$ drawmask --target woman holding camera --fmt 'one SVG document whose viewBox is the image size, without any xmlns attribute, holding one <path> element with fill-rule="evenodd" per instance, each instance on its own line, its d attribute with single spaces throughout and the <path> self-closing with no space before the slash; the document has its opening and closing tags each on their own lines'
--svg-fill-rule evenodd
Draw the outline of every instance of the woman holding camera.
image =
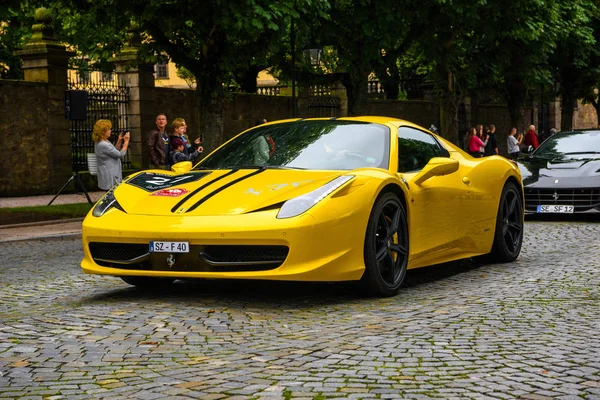
<svg viewBox="0 0 600 400">
<path fill-rule="evenodd" d="M 95 143 L 95 152 L 97 160 L 98 174 L 98 187 L 103 190 L 108 190 L 116 184 L 122 182 L 122 165 L 121 160 L 125 155 L 127 151 L 130 138 L 129 132 L 119 134 L 116 146 L 109 141 L 111 134 L 112 125 L 110 120 L 101 119 L 95 122 L 92 134 L 92 138 Z"/>
</svg>

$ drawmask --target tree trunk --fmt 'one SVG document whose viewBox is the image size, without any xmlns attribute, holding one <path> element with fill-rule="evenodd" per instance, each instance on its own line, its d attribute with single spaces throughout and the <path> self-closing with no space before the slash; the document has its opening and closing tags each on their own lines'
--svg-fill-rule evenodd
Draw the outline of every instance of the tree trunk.
<svg viewBox="0 0 600 400">
<path fill-rule="evenodd" d="M 596 100 L 594 100 L 590 103 L 594 106 L 596 112 L 597 118 L 597 127 L 600 128 L 600 101 Z"/>
<path fill-rule="evenodd" d="M 257 78 L 259 71 L 260 73 L 261 68 L 256 66 L 249 66 L 246 70 L 238 72 L 237 76 L 238 78 L 238 82 L 241 88 L 242 92 L 247 93 L 257 93 Z"/>
<path fill-rule="evenodd" d="M 375 72 L 379 80 L 384 87 L 386 99 L 391 100 L 397 100 L 399 96 L 400 75 L 396 62 L 398 58 L 395 54 L 391 54 L 382 57 L 382 62 L 375 67 Z"/>
<path fill-rule="evenodd" d="M 513 80 L 505 84 L 505 94 L 509 113 L 511 121 L 511 126 L 517 128 L 518 132 L 525 129 L 523 109 L 525 105 L 525 101 L 527 93 L 527 90 L 522 80 Z"/>
<path fill-rule="evenodd" d="M 348 112 L 349 116 L 356 116 L 365 115 L 367 98 L 368 78 L 369 72 L 364 73 L 354 73 L 344 74 L 342 81 L 346 89 L 348 98 Z"/>
<path fill-rule="evenodd" d="M 561 92 L 562 101 L 561 108 L 561 131 L 568 131 L 573 129 L 573 115 L 577 102 L 576 96 L 574 94 L 571 90 L 565 90 Z"/>
<path fill-rule="evenodd" d="M 442 99 L 440 121 L 441 128 L 440 126 L 439 135 L 451 142 L 457 144 L 459 143 L 458 120 L 459 96 L 453 91 L 448 90 L 443 92 Z"/>
<path fill-rule="evenodd" d="M 214 78 L 198 75 L 201 79 L 197 79 L 198 84 L 196 91 L 198 97 L 200 112 L 200 133 L 204 135 L 203 148 L 203 156 L 205 156 L 225 142 L 224 129 L 224 111 L 225 101 L 222 85 L 220 85 Z"/>
</svg>

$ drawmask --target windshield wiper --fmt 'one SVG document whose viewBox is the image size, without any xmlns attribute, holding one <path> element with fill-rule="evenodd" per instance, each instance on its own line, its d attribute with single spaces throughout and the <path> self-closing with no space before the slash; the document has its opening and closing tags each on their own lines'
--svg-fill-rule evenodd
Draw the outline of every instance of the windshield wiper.
<svg viewBox="0 0 600 400">
<path fill-rule="evenodd" d="M 580 152 L 576 152 L 562 153 L 565 155 L 571 155 L 588 154 L 600 154 L 600 152 L 594 151 L 582 151 Z"/>
</svg>

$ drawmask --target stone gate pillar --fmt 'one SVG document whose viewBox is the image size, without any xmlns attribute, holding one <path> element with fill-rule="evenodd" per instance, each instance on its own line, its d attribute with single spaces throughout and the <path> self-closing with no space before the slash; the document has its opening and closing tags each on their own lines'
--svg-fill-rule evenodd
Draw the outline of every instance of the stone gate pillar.
<svg viewBox="0 0 600 400">
<path fill-rule="evenodd" d="M 48 100 L 47 105 L 47 132 L 40 132 L 36 142 L 35 152 L 47 152 L 46 157 L 40 157 L 36 160 L 35 169 L 46 169 L 46 174 L 49 178 L 46 183 L 46 187 L 38 186 L 36 190 L 49 193 L 59 189 L 69 178 L 72 174 L 70 123 L 65 117 L 64 99 L 67 88 L 67 74 L 69 58 L 75 55 L 58 42 L 51 27 L 52 18 L 48 10 L 41 8 L 35 11 L 35 23 L 32 28 L 33 32 L 31 38 L 21 51 L 14 52 L 23 60 L 23 68 L 26 81 L 47 83 Z M 30 148 L 23 151 L 32 151 Z"/>
<path fill-rule="evenodd" d="M 148 139 L 148 134 L 155 126 L 155 119 L 156 115 L 154 95 L 154 77 L 153 64 L 139 63 L 138 56 L 140 44 L 139 34 L 133 26 L 129 31 L 128 43 L 115 58 L 111 60 L 114 64 L 118 79 L 124 82 L 129 87 L 130 97 L 127 112 L 131 137 L 129 150 L 131 163 L 135 169 L 147 169 L 150 161 L 146 144 Z"/>
</svg>

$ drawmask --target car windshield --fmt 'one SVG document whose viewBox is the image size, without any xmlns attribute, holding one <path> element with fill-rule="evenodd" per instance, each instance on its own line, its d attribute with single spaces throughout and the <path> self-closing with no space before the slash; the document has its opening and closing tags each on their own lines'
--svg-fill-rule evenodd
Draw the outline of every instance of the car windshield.
<svg viewBox="0 0 600 400">
<path fill-rule="evenodd" d="M 567 156 L 571 157 L 575 156 L 580 157 L 592 156 L 595 154 L 600 154 L 600 130 L 592 130 L 588 131 L 582 131 L 558 133 L 552 136 L 542 143 L 532 154 L 532 156 L 548 159 L 555 158 L 561 158 Z"/>
<path fill-rule="evenodd" d="M 332 120 L 309 120 L 257 126 L 232 140 L 199 163 L 195 168 L 204 169 L 257 168 L 255 167 L 318 170 L 348 170 L 365 167 L 388 168 L 389 163 L 390 131 L 388 127 L 379 124 L 363 122 Z"/>
</svg>

